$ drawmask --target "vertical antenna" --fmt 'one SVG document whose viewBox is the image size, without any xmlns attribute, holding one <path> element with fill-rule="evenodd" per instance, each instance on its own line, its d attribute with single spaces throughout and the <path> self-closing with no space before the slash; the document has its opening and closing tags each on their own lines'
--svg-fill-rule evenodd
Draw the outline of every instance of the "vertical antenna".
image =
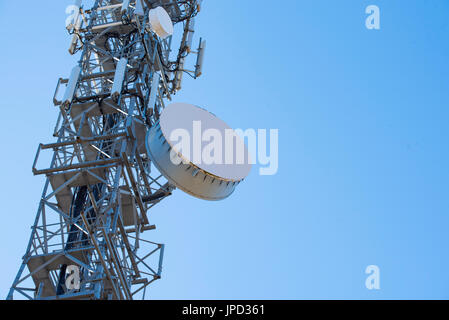
<svg viewBox="0 0 449 320">
<path fill-rule="evenodd" d="M 195 68 L 195 78 L 197 78 L 201 76 L 202 74 L 203 65 L 204 61 L 204 57 L 206 46 L 206 41 L 200 38 L 200 41 L 197 56 L 197 62 Z"/>
</svg>

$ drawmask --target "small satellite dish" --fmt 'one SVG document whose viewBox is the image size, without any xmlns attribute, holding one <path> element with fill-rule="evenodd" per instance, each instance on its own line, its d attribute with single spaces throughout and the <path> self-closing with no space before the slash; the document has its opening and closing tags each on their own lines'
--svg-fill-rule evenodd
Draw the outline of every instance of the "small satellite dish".
<svg viewBox="0 0 449 320">
<path fill-rule="evenodd" d="M 149 15 L 149 20 L 152 31 L 157 34 L 160 38 L 164 39 L 173 34 L 174 30 L 173 23 L 169 15 L 165 9 L 159 6 L 159 7 L 150 10 Z"/>
<path fill-rule="evenodd" d="M 148 155 L 160 172 L 174 185 L 185 192 L 195 197 L 206 200 L 221 200 L 230 196 L 238 185 L 247 177 L 251 169 L 251 163 L 248 150 L 243 141 L 227 124 L 211 113 L 199 107 L 182 103 L 174 103 L 166 107 L 161 114 L 159 121 L 149 130 L 146 140 L 146 144 Z"/>
</svg>

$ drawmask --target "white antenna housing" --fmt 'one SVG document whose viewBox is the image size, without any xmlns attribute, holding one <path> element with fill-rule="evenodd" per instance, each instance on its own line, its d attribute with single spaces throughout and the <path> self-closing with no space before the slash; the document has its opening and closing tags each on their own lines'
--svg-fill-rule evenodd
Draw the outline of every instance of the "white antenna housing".
<svg viewBox="0 0 449 320">
<path fill-rule="evenodd" d="M 136 0 L 136 2 L 134 14 L 142 16 L 144 15 L 144 9 L 143 5 L 142 0 Z"/>
<path fill-rule="evenodd" d="M 76 47 L 78 43 L 78 36 L 77 34 L 73 34 L 71 42 L 69 49 L 69 53 L 72 55 L 75 54 Z"/>
<path fill-rule="evenodd" d="M 125 58 L 121 58 L 117 64 L 116 71 L 112 88 L 111 93 L 112 98 L 113 98 L 116 102 L 119 97 L 122 91 L 123 87 L 128 60 Z"/>
<path fill-rule="evenodd" d="M 158 7 L 149 11 L 149 20 L 152 31 L 157 34 L 160 38 L 164 39 L 172 35 L 174 31 L 173 23 L 169 15 L 165 9 L 161 7 Z"/>
<path fill-rule="evenodd" d="M 191 53 L 193 38 L 195 30 L 195 18 L 191 18 L 191 19 L 189 22 L 187 37 L 186 42 L 187 51 Z"/>
<path fill-rule="evenodd" d="M 64 106 L 68 106 L 72 101 L 75 95 L 77 85 L 81 72 L 81 67 L 79 66 L 75 66 L 72 70 L 64 96 L 62 101 L 62 105 Z"/>
<path fill-rule="evenodd" d="M 167 180 L 183 191 L 199 199 L 215 201 L 221 200 L 230 196 L 238 185 L 247 177 L 251 169 L 251 162 L 248 150 L 245 145 L 243 140 L 224 122 L 211 113 L 199 107 L 182 103 L 174 103 L 167 106 L 162 112 L 159 120 L 150 130 L 147 135 L 146 142 L 147 153 L 154 164 Z M 221 154 L 222 162 L 208 162 L 204 159 L 203 155 L 209 144 L 205 139 L 206 134 L 213 131 L 221 137 L 221 142 L 225 141 L 221 144 L 221 148 L 214 149 L 214 153 Z M 179 147 L 179 137 L 177 132 L 184 132 L 190 140 L 189 146 L 186 151 Z M 243 155 L 243 161 L 232 159 L 242 159 Z M 225 140 L 231 135 L 231 139 Z M 234 160 L 229 161 L 224 159 Z"/>
<path fill-rule="evenodd" d="M 200 42 L 197 55 L 197 62 L 195 68 L 195 78 L 197 78 L 201 76 L 202 74 L 203 65 L 204 61 L 204 57 L 206 46 L 206 41 L 201 39 L 200 38 Z"/>
</svg>

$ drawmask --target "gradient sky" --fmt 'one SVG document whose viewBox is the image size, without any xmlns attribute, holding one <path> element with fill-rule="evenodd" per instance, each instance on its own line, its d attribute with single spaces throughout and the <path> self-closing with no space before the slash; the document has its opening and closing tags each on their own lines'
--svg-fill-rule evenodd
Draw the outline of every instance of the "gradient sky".
<svg viewBox="0 0 449 320">
<path fill-rule="evenodd" d="M 445 0 L 286 0 L 281 2 L 260 0 L 230 1 L 205 0 L 203 10 L 198 18 L 196 38 L 201 35 L 208 43 L 203 77 L 195 81 L 186 78 L 183 90 L 174 100 L 204 106 L 235 128 L 279 129 L 279 173 L 273 176 L 259 176 L 257 167 L 229 200 L 213 203 L 194 199 L 179 191 L 156 207 L 150 216 L 159 229 L 147 235 L 149 239 L 166 244 L 163 277 L 147 293 L 153 299 L 449 299 L 448 247 L 449 243 L 449 110 L 449 2 Z M 0 1 L 1 72 L 0 83 L 2 120 L 0 165 L 3 181 L 0 188 L 2 222 L 0 226 L 0 255 L 1 259 L 0 296 L 5 297 L 19 267 L 28 241 L 45 178 L 32 176 L 31 167 L 39 142 L 50 143 L 58 112 L 51 101 L 58 77 L 67 77 L 77 59 L 67 53 L 70 40 L 64 27 L 66 6 L 73 2 L 65 1 Z M 373 3 L 381 9 L 381 30 L 366 30 L 365 25 L 365 8 Z M 365 289 L 365 268 L 373 263 L 381 269 L 380 291 Z"/>
</svg>

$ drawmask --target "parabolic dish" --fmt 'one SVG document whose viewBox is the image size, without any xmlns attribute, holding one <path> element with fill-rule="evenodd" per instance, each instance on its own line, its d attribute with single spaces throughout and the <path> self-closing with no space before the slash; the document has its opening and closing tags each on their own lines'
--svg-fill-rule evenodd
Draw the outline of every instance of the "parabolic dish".
<svg viewBox="0 0 449 320">
<path fill-rule="evenodd" d="M 166 107 L 161 114 L 159 121 L 154 125 L 148 133 L 146 142 L 148 155 L 158 169 L 166 178 L 180 189 L 198 198 L 209 200 L 221 200 L 232 194 L 238 184 L 250 173 L 251 167 L 249 154 L 243 140 L 224 122 L 211 113 L 199 107 L 182 103 L 175 103 Z"/>
<path fill-rule="evenodd" d="M 152 31 L 156 33 L 160 38 L 164 39 L 173 34 L 174 30 L 173 23 L 169 15 L 165 9 L 161 7 L 159 7 L 150 10 L 149 15 L 149 20 L 151 27 Z"/>
</svg>

